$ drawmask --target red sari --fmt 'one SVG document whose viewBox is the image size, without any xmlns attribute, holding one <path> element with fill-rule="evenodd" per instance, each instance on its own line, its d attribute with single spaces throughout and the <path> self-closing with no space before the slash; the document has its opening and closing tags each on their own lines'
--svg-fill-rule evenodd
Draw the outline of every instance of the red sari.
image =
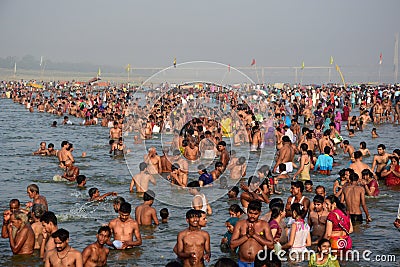
<svg viewBox="0 0 400 267">
<path fill-rule="evenodd" d="M 388 186 L 396 186 L 400 185 L 400 177 L 397 176 L 392 172 L 388 174 L 385 179 L 385 184 Z M 398 172 L 400 172 L 400 165 L 396 165 L 395 167 L 395 171 Z"/>
</svg>

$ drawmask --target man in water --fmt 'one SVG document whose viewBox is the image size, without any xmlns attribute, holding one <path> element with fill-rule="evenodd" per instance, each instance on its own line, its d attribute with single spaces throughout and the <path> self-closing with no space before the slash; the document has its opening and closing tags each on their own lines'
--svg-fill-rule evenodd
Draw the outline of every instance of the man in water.
<svg viewBox="0 0 400 267">
<path fill-rule="evenodd" d="M 371 169 L 374 171 L 378 179 L 382 179 L 381 174 L 382 170 L 383 171 L 387 164 L 389 160 L 389 156 L 391 156 L 385 151 L 386 147 L 384 144 L 379 144 L 377 147 L 378 154 L 374 156 Z M 360 173 L 359 176 L 361 177 Z"/>
<path fill-rule="evenodd" d="M 149 174 L 161 174 L 162 170 L 161 161 L 160 156 L 157 155 L 156 149 L 155 147 L 151 147 L 148 151 L 148 154 L 144 156 L 144 161 L 147 165 L 148 166 L 147 171 L 148 169 Z"/>
<path fill-rule="evenodd" d="M 45 252 L 52 250 L 55 248 L 55 244 L 52 236 L 51 235 L 58 230 L 57 221 L 57 219 L 54 213 L 50 211 L 51 212 L 48 211 L 43 214 L 40 220 L 42 224 L 43 230 L 43 237 L 41 246 L 40 251 L 40 257 L 43 258 L 45 254 Z"/>
<path fill-rule="evenodd" d="M 291 204 L 297 203 L 301 204 L 304 208 L 304 209 L 308 211 L 310 206 L 310 200 L 302 194 L 304 190 L 304 184 L 300 181 L 294 181 L 296 182 L 291 182 L 291 189 L 290 187 L 291 196 L 288 198 L 285 209 L 286 213 L 286 217 L 292 218 Z"/>
<path fill-rule="evenodd" d="M 46 156 L 48 153 L 48 149 L 46 147 L 46 142 L 41 142 L 40 145 L 39 149 L 37 151 L 33 152 L 33 155 L 39 155 Z"/>
<path fill-rule="evenodd" d="M 76 181 L 77 176 L 79 175 L 79 171 L 80 171 L 78 167 L 73 165 L 73 163 L 72 162 L 68 160 L 65 164 L 65 173 L 61 176 L 64 178 L 68 180 L 69 181 Z"/>
<path fill-rule="evenodd" d="M 107 226 L 101 226 L 96 235 L 97 240 L 85 248 L 82 253 L 84 267 L 95 267 L 106 266 L 107 262 L 107 258 L 109 253 L 109 249 L 104 246 L 109 240 L 111 236 L 111 229 Z"/>
<path fill-rule="evenodd" d="M 192 200 L 192 208 L 196 210 L 201 210 L 205 212 L 209 215 L 213 214 L 212 213 L 212 209 L 206 197 L 203 193 L 200 193 L 200 185 L 198 181 L 193 181 L 189 183 L 188 182 L 187 186 L 189 190 L 189 193 L 194 196 Z"/>
<path fill-rule="evenodd" d="M 265 245 L 269 249 L 273 249 L 274 243 L 270 228 L 268 222 L 258 219 L 261 213 L 261 209 L 262 205 L 260 201 L 255 200 L 250 202 L 247 209 L 247 219 L 238 221 L 234 228 L 231 240 L 231 249 L 234 251 L 238 246 L 239 250 L 238 254 L 239 258 L 238 262 L 239 266 L 254 266 L 254 262 L 256 258 L 259 251 L 264 249 Z"/>
<path fill-rule="evenodd" d="M 220 162 L 222 162 L 223 166 L 223 172 L 224 172 L 226 168 L 229 163 L 230 157 L 228 151 L 226 149 L 226 142 L 224 141 L 220 141 L 217 146 L 217 149 L 220 153 Z"/>
<path fill-rule="evenodd" d="M 33 206 L 33 204 L 41 204 L 45 206 L 47 212 L 48 208 L 48 204 L 47 201 L 45 197 L 39 194 L 39 187 L 35 184 L 30 184 L 27 188 L 27 193 L 29 197 L 30 198 L 34 201 L 30 202 L 29 202 L 25 205 L 29 208 Z"/>
<path fill-rule="evenodd" d="M 313 210 L 311 210 L 309 215 L 308 222 L 311 228 L 311 236 L 314 244 L 318 243 L 319 240 L 324 237 L 327 217 L 329 213 L 328 211 L 324 210 L 324 203 L 325 199 L 324 197 L 320 195 L 316 195 L 313 200 Z"/>
<path fill-rule="evenodd" d="M 151 225 L 153 221 L 155 225 L 159 224 L 158 218 L 157 217 L 155 208 L 151 207 L 154 202 L 155 193 L 151 190 L 149 190 L 144 193 L 143 197 L 144 203 L 136 207 L 135 212 L 135 216 L 136 220 L 139 225 Z"/>
<path fill-rule="evenodd" d="M 48 146 L 47 151 L 47 155 L 50 156 L 57 156 L 58 150 L 56 150 L 54 149 L 54 145 L 53 143 L 49 143 Z"/>
<path fill-rule="evenodd" d="M 282 139 L 283 145 L 281 149 L 279 150 L 279 154 L 276 160 L 273 170 L 277 173 L 279 164 L 284 163 L 286 166 L 286 171 L 288 172 L 292 172 L 293 168 L 297 167 L 293 162 L 294 160 L 295 152 L 289 137 L 287 136 L 283 136 Z"/>
<path fill-rule="evenodd" d="M 346 206 L 350 215 L 351 220 L 353 224 L 359 224 L 363 223 L 363 219 L 360 207 L 361 205 L 366 215 L 366 222 L 371 222 L 372 220 L 369 214 L 368 209 L 366 205 L 365 198 L 365 190 L 362 186 L 358 185 L 359 176 L 355 173 L 351 173 L 350 178 L 351 184 L 343 188 L 343 192 L 341 198 L 341 202 L 346 204 Z"/>
<path fill-rule="evenodd" d="M 35 235 L 33 231 L 31 226 L 28 221 L 28 216 L 24 213 L 20 211 L 15 211 L 11 216 L 9 222 L 7 226 L 7 235 L 8 233 L 10 247 L 14 255 L 19 254 L 31 255 L 33 253 L 35 242 Z M 13 227 L 15 227 L 16 232 L 14 233 Z"/>
<path fill-rule="evenodd" d="M 114 198 L 113 203 L 113 208 L 116 213 L 120 212 L 119 211 L 120 205 L 125 202 L 126 202 L 124 198 L 120 196 L 116 196 L 118 197 Z"/>
<path fill-rule="evenodd" d="M 110 221 L 109 226 L 114 237 L 114 242 L 117 241 L 123 242 L 121 246 L 115 247 L 118 249 L 124 249 L 131 248 L 134 246 L 139 246 L 142 244 L 142 240 L 141 235 L 139 230 L 139 226 L 137 222 L 131 218 L 130 214 L 131 212 L 131 204 L 126 202 L 120 205 L 119 213 L 119 217 L 114 219 Z M 108 245 L 114 245 L 109 240 Z M 133 237 L 135 237 L 135 241 L 134 242 Z"/>
<path fill-rule="evenodd" d="M 75 161 L 69 148 L 70 147 L 70 143 L 67 141 L 62 141 L 61 145 L 61 149 L 62 150 L 58 151 L 57 156 L 59 160 L 60 164 L 58 165 L 62 168 L 65 168 L 65 162 L 69 160 L 74 163 Z"/>
<path fill-rule="evenodd" d="M 200 215 L 198 211 L 191 209 L 186 214 L 186 220 L 190 227 L 178 233 L 177 240 L 177 254 L 179 258 L 183 260 L 183 267 L 203 267 L 204 265 L 203 260 L 210 261 L 211 254 L 210 247 L 210 238 L 209 234 L 205 231 L 201 230 L 199 224 L 199 219 Z"/>
<path fill-rule="evenodd" d="M 353 170 L 359 176 L 357 177 L 362 177 L 362 172 L 364 169 L 368 169 L 372 172 L 371 168 L 366 164 L 362 162 L 362 152 L 360 151 L 355 151 L 354 154 L 354 163 L 350 164 L 349 168 Z"/>
<path fill-rule="evenodd" d="M 56 249 L 51 250 L 46 254 L 45 261 L 45 267 L 56 266 L 63 267 L 72 266 L 79 267 L 83 267 L 82 254 L 77 250 L 73 248 L 69 245 L 69 232 L 66 230 L 61 228 L 56 231 L 51 235 L 54 241 L 55 247 Z"/>
<path fill-rule="evenodd" d="M 118 122 L 116 121 L 114 121 L 113 126 L 114 127 L 110 129 L 109 133 L 109 137 L 110 139 L 116 141 L 114 142 L 118 142 L 119 138 L 122 137 L 122 131 L 118 126 Z"/>
<path fill-rule="evenodd" d="M 143 193 L 147 191 L 148 189 L 149 182 L 150 182 L 154 185 L 156 185 L 156 181 L 153 175 L 150 175 L 147 171 L 147 165 L 144 161 L 139 164 L 139 168 L 140 172 L 132 177 L 132 178 L 129 190 L 132 194 L 134 192 L 133 188 L 136 184 L 136 192 L 139 193 Z"/>
</svg>

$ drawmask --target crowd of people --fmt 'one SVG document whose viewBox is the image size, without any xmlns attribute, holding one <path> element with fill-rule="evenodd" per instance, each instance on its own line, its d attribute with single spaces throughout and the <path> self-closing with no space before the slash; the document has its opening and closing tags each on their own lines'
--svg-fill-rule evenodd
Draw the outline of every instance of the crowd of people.
<svg viewBox="0 0 400 267">
<path fill-rule="evenodd" d="M 365 141 L 358 144 L 351 143 L 351 137 L 366 129 L 369 124 L 400 123 L 400 89 L 393 85 L 379 87 L 363 86 L 345 88 L 340 86 L 302 87 L 297 85 L 280 89 L 256 85 L 244 85 L 241 91 L 208 83 L 201 88 L 170 88 L 165 83 L 163 93 L 149 91 L 144 102 L 133 94 L 139 89 L 123 85 L 100 92 L 94 92 L 88 87 L 74 91 L 64 90 L 56 83 L 46 83 L 46 91 L 33 89 L 22 82 L 4 82 L 2 86 L 2 96 L 24 105 L 31 112 L 47 112 L 63 118 L 62 124 L 71 125 L 68 115 L 83 119 L 81 125 L 99 125 L 109 128 L 109 153 L 118 157 L 130 152 L 124 141 L 123 131 L 134 133 L 134 146 L 161 134 L 172 134 L 172 141 L 160 147 L 150 147 L 139 164 L 139 173 L 133 176 L 128 190 L 143 196 L 143 203 L 135 208 L 135 218 L 131 218 L 132 206 L 115 192 L 101 194 L 97 188 L 89 188 L 90 201 L 101 201 L 108 197 L 114 197 L 114 209 L 119 215 L 105 226 L 99 227 L 95 243 L 89 245 L 81 252 L 68 245 L 69 231 L 57 227 L 57 216 L 49 210 L 45 196 L 40 195 L 37 184 L 28 185 L 27 192 L 33 200 L 23 208 L 17 199 L 10 200 L 10 209 L 4 212 L 2 237 L 9 239 L 11 249 L 14 254 L 32 254 L 34 249 L 39 249 L 46 266 L 102 266 L 106 265 L 109 249 L 128 249 L 143 244 L 139 225 L 159 225 L 157 211 L 152 206 L 156 197 L 150 186 L 157 187 L 157 179 L 166 179 L 174 186 L 185 188 L 193 195 L 192 208 L 185 213 L 188 227 L 177 234 L 177 242 L 173 250 L 178 258 L 166 266 L 202 266 L 211 259 L 210 234 L 203 229 L 207 223 L 207 217 L 213 214 L 212 208 L 201 188 L 238 183 L 238 186 L 228 187 L 228 198 L 239 202 L 228 207 L 230 216 L 224 223 L 227 229 L 221 241 L 221 248 L 237 259 L 237 263 L 227 258 L 219 259 L 215 266 L 280 266 L 279 251 L 285 250 L 297 261 L 305 260 L 299 257 L 312 246 L 316 246 L 318 253 L 309 257 L 309 266 L 340 266 L 334 256 L 352 248 L 351 234 L 355 225 L 372 222 L 365 196 L 378 196 L 382 182 L 389 187 L 400 185 L 399 148 L 387 153 L 385 144 L 379 144 L 370 166 L 362 161 L 371 154 Z M 72 143 L 62 140 L 60 150 L 55 150 L 53 145 L 42 141 L 39 148 L 33 155 L 56 156 L 65 172 L 62 178 L 84 187 L 86 178 L 75 164 Z M 276 152 L 275 163 L 262 165 L 254 175 L 247 172 L 248 160 L 239 153 L 244 146 L 253 154 L 267 147 L 272 147 Z M 315 185 L 311 179 L 315 175 L 333 177 L 332 168 L 338 164 L 334 157 L 339 154 L 346 154 L 350 164 L 338 172 L 339 177 L 332 182 L 332 190 L 321 185 Z M 290 182 L 290 196 L 286 199 L 280 198 L 280 184 Z M 160 210 L 161 223 L 168 223 L 168 208 Z M 371 138 L 379 138 L 376 128 L 372 128 Z M 195 173 L 189 171 L 191 165 L 198 165 Z M 343 131 L 347 131 L 350 139 L 343 139 Z M 263 214 L 262 206 L 268 206 L 269 211 Z M 358 109 L 359 115 L 349 116 Z M 396 220 L 394 224 L 398 229 L 400 223 Z"/>
</svg>

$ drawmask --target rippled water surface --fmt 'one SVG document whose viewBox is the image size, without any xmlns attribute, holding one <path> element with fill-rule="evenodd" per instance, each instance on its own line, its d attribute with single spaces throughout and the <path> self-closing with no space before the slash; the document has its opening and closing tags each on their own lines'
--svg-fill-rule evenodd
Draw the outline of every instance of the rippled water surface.
<svg viewBox="0 0 400 267">
<path fill-rule="evenodd" d="M 59 220 L 59 226 L 70 231 L 70 245 L 82 251 L 86 246 L 95 241 L 95 235 L 99 226 L 108 222 L 117 216 L 112 207 L 112 199 L 99 203 L 89 203 L 87 190 L 78 190 L 74 183 L 53 182 L 52 177 L 63 172 L 57 167 L 57 159 L 53 157 L 32 156 L 32 152 L 37 149 L 41 141 L 52 142 L 58 150 L 62 140 L 68 140 L 74 144 L 76 164 L 84 175 L 88 177 L 87 188 L 98 187 L 101 193 L 116 191 L 135 207 L 142 202 L 137 196 L 129 193 L 131 175 L 124 159 L 113 159 L 108 156 L 108 129 L 97 126 L 86 127 L 77 125 L 67 126 L 49 127 L 54 119 L 61 123 L 61 118 L 42 113 L 29 113 L 22 105 L 16 104 L 8 99 L 0 99 L 1 148 L 0 161 L 1 176 L 0 181 L 0 203 L 2 210 L 7 209 L 10 198 L 18 198 L 23 204 L 29 201 L 25 188 L 31 183 L 39 184 L 40 191 L 48 200 L 50 210 L 55 212 Z M 374 222 L 367 225 L 357 226 L 352 236 L 354 248 L 362 251 L 368 249 L 374 254 L 397 255 L 397 263 L 378 263 L 383 266 L 398 266 L 400 259 L 400 232 L 395 229 L 392 224 L 396 216 L 400 198 L 400 192 L 389 189 L 382 185 L 380 198 L 367 198 L 367 204 Z M 184 217 L 187 209 L 168 205 L 156 200 L 154 206 L 158 211 L 164 207 L 168 207 L 170 214 L 170 223 L 153 228 L 142 228 L 143 245 L 135 249 L 124 251 L 111 251 L 108 261 L 108 266 L 162 266 L 176 257 L 172 251 L 178 232 L 187 227 Z M 225 196 L 211 203 L 214 213 L 209 219 L 205 230 L 211 234 L 212 264 L 220 257 L 228 255 L 220 251 L 219 243 L 226 230 L 224 223 L 229 215 L 227 209 L 230 203 Z M 376 146 L 380 143 L 386 144 L 388 153 L 400 147 L 399 135 L 400 127 L 389 125 L 377 126 L 380 138 L 372 140 L 370 136 L 371 125 L 349 141 L 357 148 L 360 141 L 366 141 L 371 152 L 376 153 Z M 43 266 L 37 256 L 24 257 L 12 255 L 7 239 L 0 239 L 0 266 Z M 188 194 L 185 190 L 174 189 L 158 180 L 161 190 L 156 190 L 159 194 L 163 194 L 184 206 L 190 205 Z M 324 177 L 312 175 L 314 185 L 321 184 L 326 186 L 331 194 L 333 182 L 337 176 Z M 144 149 L 139 149 L 128 156 L 131 170 L 135 171 L 134 162 L 139 163 L 143 157 Z M 341 154 L 337 156 L 340 166 L 335 167 L 333 173 L 337 172 L 348 164 L 348 160 Z M 370 262 L 363 261 L 343 264 L 347 266 L 375 266 Z M 289 194 L 287 181 L 282 196 L 285 202 Z M 214 191 L 205 194 L 223 194 L 215 186 Z M 251 170 L 255 170 L 257 162 L 248 164 Z M 86 151 L 87 157 L 80 157 L 81 153 Z M 370 163 L 373 158 L 367 158 L 365 162 Z M 74 123 L 80 123 L 76 118 L 72 118 Z M 264 205 L 263 212 L 268 209 Z M 270 158 L 269 152 L 265 157 Z M 258 155 L 251 155 L 252 159 Z M 307 266 L 303 262 L 300 266 Z"/>
</svg>

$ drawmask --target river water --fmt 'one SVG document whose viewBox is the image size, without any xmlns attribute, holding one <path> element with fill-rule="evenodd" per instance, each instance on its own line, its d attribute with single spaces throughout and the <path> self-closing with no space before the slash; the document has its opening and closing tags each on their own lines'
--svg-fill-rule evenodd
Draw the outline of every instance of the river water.
<svg viewBox="0 0 400 267">
<path fill-rule="evenodd" d="M 143 201 L 135 195 L 129 193 L 130 176 L 138 171 L 137 164 L 142 160 L 145 147 L 135 149 L 127 156 L 127 160 L 110 158 L 108 154 L 108 129 L 97 126 L 86 127 L 77 125 L 67 126 L 61 125 L 62 118 L 44 113 L 29 113 L 24 106 L 14 103 L 9 99 L 0 99 L 1 146 L 0 161 L 1 178 L 0 183 L 0 203 L 2 211 L 8 208 L 9 199 L 18 198 L 23 204 L 29 201 L 25 188 L 31 183 L 39 184 L 40 191 L 48 200 L 49 210 L 54 211 L 58 218 L 60 228 L 64 228 L 70 231 L 70 245 L 81 251 L 88 245 L 96 240 L 95 235 L 99 227 L 117 216 L 112 207 L 112 198 L 100 203 L 88 202 L 88 188 L 97 187 L 102 194 L 114 190 L 131 203 L 133 208 Z M 170 213 L 169 223 L 153 228 L 141 228 L 143 243 L 140 247 L 125 251 L 111 251 L 108 261 L 108 266 L 163 266 L 176 257 L 172 251 L 176 241 L 177 234 L 186 227 L 185 214 L 191 198 L 186 190 L 176 189 L 158 179 L 156 188 L 152 187 L 158 196 L 154 204 L 157 211 L 166 206 Z M 355 227 L 355 231 L 352 235 L 354 248 L 362 252 L 366 250 L 372 251 L 371 258 L 376 255 L 397 255 L 396 263 L 378 263 L 383 266 L 398 266 L 400 259 L 399 233 L 392 224 L 396 216 L 400 198 L 400 192 L 381 185 L 381 195 L 377 198 L 368 198 L 367 202 L 373 222 Z M 62 174 L 55 157 L 32 156 L 32 152 L 38 149 L 40 141 L 52 142 L 58 150 L 63 139 L 73 143 L 75 148 L 74 156 L 81 173 L 88 177 L 87 190 L 77 189 L 75 183 L 54 182 L 53 175 Z M 226 230 L 224 223 L 229 216 L 227 209 L 232 202 L 228 201 L 224 191 L 217 186 L 203 191 L 213 199 L 211 204 L 214 212 L 208 219 L 208 225 L 204 230 L 210 232 L 212 257 L 209 267 L 220 257 L 229 255 L 221 252 L 219 246 L 220 241 Z M 349 141 L 357 148 L 360 141 L 366 141 L 371 153 L 376 153 L 376 146 L 380 143 L 386 144 L 388 153 L 400 147 L 399 135 L 400 127 L 389 125 L 376 126 L 380 138 L 373 140 L 370 135 L 371 125 L 363 132 L 358 132 L 356 136 Z M 13 256 L 9 247 L 8 239 L 0 239 L 0 266 L 43 266 L 37 255 L 27 257 Z M 330 195 L 336 175 L 326 177 L 311 175 L 315 186 L 320 184 L 325 185 Z M 258 155 L 250 154 L 248 176 L 260 164 Z M 340 165 L 334 168 L 334 174 L 347 165 L 348 160 L 342 153 L 336 156 Z M 371 266 L 375 264 L 361 259 L 361 262 L 346 262 L 343 266 Z M 262 156 L 261 164 L 267 163 L 274 155 L 268 151 Z M 285 202 L 289 194 L 289 181 L 282 184 L 286 189 L 281 196 Z M 58 120 L 59 126 L 55 128 L 50 126 L 53 120 Z M 146 146 L 157 145 L 157 140 L 152 140 Z M 364 162 L 371 163 L 372 158 L 367 158 Z M 82 152 L 87 152 L 87 157 L 81 157 Z M 71 118 L 74 123 L 79 123 L 78 119 Z M 295 266 L 285 262 L 283 266 Z M 265 204 L 262 212 L 268 211 Z M 301 263 L 300 266 L 306 266 L 306 263 Z"/>
</svg>

